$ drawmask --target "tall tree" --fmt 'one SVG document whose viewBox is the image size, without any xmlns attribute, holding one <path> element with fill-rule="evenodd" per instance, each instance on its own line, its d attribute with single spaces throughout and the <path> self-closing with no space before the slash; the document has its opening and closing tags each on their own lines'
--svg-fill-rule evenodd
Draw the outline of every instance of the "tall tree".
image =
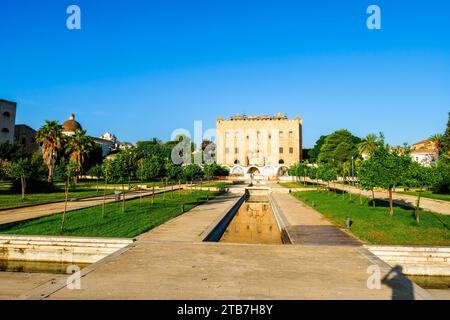
<svg viewBox="0 0 450 320">
<path fill-rule="evenodd" d="M 15 179 L 20 179 L 21 184 L 22 200 L 26 199 L 25 198 L 26 184 L 26 179 L 28 179 L 32 174 L 33 173 L 31 163 L 29 159 L 20 159 L 16 162 L 14 162 L 10 165 L 9 172 L 10 176 Z"/>
<path fill-rule="evenodd" d="M 394 212 L 393 203 L 393 189 L 405 181 L 405 175 L 407 174 L 409 166 L 412 160 L 407 154 L 400 154 L 394 151 L 390 150 L 389 146 L 385 146 L 379 145 L 371 157 L 362 164 L 359 174 L 360 181 L 369 186 L 382 188 L 388 190 L 389 198 L 390 215 L 392 216 Z"/>
<path fill-rule="evenodd" d="M 444 135 L 443 135 L 439 133 L 437 134 L 435 134 L 430 137 L 431 142 L 434 149 L 437 153 L 439 156 L 441 153 L 442 146 Z"/>
<path fill-rule="evenodd" d="M 375 150 L 380 142 L 380 139 L 374 134 L 368 134 L 358 145 L 358 149 L 359 155 L 363 156 L 364 155 L 370 156 Z"/>
<path fill-rule="evenodd" d="M 420 221 L 419 212 L 420 214 L 420 202 L 422 193 L 425 187 L 431 187 L 438 179 L 439 175 L 434 167 L 425 167 L 414 161 L 409 164 L 408 172 L 406 176 L 405 183 L 408 187 L 419 188 L 415 211 L 415 215 L 417 223 L 421 222 Z"/>
<path fill-rule="evenodd" d="M 59 153 L 62 149 L 63 143 L 63 138 L 62 129 L 56 121 L 46 121 L 44 125 L 37 131 L 36 138 L 36 142 L 41 144 L 42 153 L 44 162 L 47 166 L 48 170 L 48 182 L 53 182 L 53 171 L 54 165 L 58 157 Z"/>
<path fill-rule="evenodd" d="M 92 151 L 94 144 L 92 138 L 86 135 L 86 131 L 84 130 L 77 129 L 73 135 L 69 137 L 66 146 L 67 150 L 70 154 L 70 161 L 74 161 L 77 165 L 77 170 L 80 174 L 84 172 L 84 168 L 83 166 L 87 158 L 88 154 Z"/>
<path fill-rule="evenodd" d="M 325 142 L 325 140 L 327 137 L 326 135 L 322 135 L 317 141 L 314 147 L 308 151 L 309 159 L 312 163 L 313 163 L 317 162 L 320 152 L 322 146 Z"/>
<path fill-rule="evenodd" d="M 447 123 L 447 127 L 445 132 L 442 138 L 442 141 L 441 146 L 442 144 L 441 154 L 443 154 L 446 158 L 450 158 L 448 154 L 450 151 L 450 111 L 449 113 L 449 118 Z"/>
</svg>

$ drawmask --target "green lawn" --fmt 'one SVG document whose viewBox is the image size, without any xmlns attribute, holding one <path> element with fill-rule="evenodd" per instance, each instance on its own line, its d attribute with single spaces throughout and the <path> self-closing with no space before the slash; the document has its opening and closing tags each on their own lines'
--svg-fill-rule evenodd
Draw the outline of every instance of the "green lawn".
<svg viewBox="0 0 450 320">
<path fill-rule="evenodd" d="M 210 200 L 220 193 L 204 191 L 176 191 L 170 192 L 165 195 L 159 194 L 155 196 L 155 204 L 151 203 L 151 197 L 146 197 L 126 202 L 126 210 L 123 214 L 121 210 L 121 202 L 106 204 L 106 215 L 102 218 L 102 206 L 93 207 L 70 212 L 66 216 L 65 230 L 64 235 L 69 236 L 104 237 L 123 237 L 127 238 L 134 237 L 162 224 L 171 219 L 181 214 L 181 206 L 183 203 L 186 211 L 207 201 L 206 195 Z M 60 235 L 61 213 L 37 219 L 20 223 L 7 230 L 0 231 L 3 234 L 34 235 Z"/>
<path fill-rule="evenodd" d="M 232 186 L 232 182 L 224 181 L 213 181 L 209 182 L 203 183 L 198 186 L 203 187 L 209 187 L 222 188 L 226 188 Z"/>
<path fill-rule="evenodd" d="M 302 182 L 284 182 L 279 184 L 282 186 L 288 188 L 315 188 L 320 187 L 320 185 L 308 183 L 306 185 Z"/>
<path fill-rule="evenodd" d="M 434 193 L 431 191 L 425 191 L 427 192 L 422 192 L 422 197 L 427 198 L 433 199 L 446 201 L 450 201 L 450 194 L 438 194 Z M 397 192 L 400 194 L 406 194 L 416 196 L 418 196 L 418 192 L 408 191 L 406 192 Z"/>
<path fill-rule="evenodd" d="M 359 205 L 359 196 L 353 194 L 351 202 L 348 194 L 343 195 L 332 192 L 322 191 L 309 191 L 294 193 L 295 197 L 309 205 L 314 204 L 315 209 L 321 213 L 330 220 L 341 227 L 345 227 L 345 220 L 347 216 L 354 222 L 349 231 L 362 240 L 370 244 L 391 245 L 433 245 L 450 246 L 450 216 L 446 216 L 434 213 L 422 211 L 420 213 L 421 222 L 417 224 L 414 218 L 414 210 L 397 206 L 396 205 L 394 215 L 390 218 L 388 206 L 387 202 L 377 201 L 377 207 L 373 208 L 369 198 L 363 197 L 363 205 Z"/>
<path fill-rule="evenodd" d="M 26 194 L 25 200 L 21 200 L 21 193 L 13 193 L 9 190 L 0 190 L 0 209 L 4 209 L 20 207 L 42 203 L 63 201 L 65 198 L 65 193 L 61 188 L 56 191 L 51 193 L 36 193 Z M 103 190 L 96 191 L 96 189 L 78 188 L 74 191 L 70 191 L 69 195 L 69 199 L 74 199 L 79 198 L 99 196 L 103 195 Z M 114 190 L 107 190 L 107 194 L 110 194 L 114 192 Z"/>
</svg>

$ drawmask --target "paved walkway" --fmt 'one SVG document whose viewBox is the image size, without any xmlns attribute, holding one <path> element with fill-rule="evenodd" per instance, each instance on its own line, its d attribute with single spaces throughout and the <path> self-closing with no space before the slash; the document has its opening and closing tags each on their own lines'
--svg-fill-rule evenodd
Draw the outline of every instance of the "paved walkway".
<svg viewBox="0 0 450 320">
<path fill-rule="evenodd" d="M 321 214 L 299 201 L 290 194 L 278 193 L 273 193 L 272 196 L 277 203 L 282 212 L 281 212 L 287 221 L 287 231 L 294 244 L 310 245 L 343 246 L 359 246 L 363 245 L 360 241 L 334 225 L 330 222 Z"/>
<path fill-rule="evenodd" d="M 413 299 L 433 298 L 429 293 L 400 276 L 394 278 L 382 284 L 380 289 L 371 290 L 367 288 L 367 267 L 376 265 L 380 268 L 382 277 L 389 273 L 390 267 L 357 243 L 337 245 L 331 239 L 327 243 L 316 239 L 328 237 L 324 232 L 313 235 L 318 229 L 309 229 L 312 240 L 303 240 L 295 245 L 268 245 L 213 243 L 200 242 L 236 200 L 236 195 L 229 193 L 197 208 L 139 237 L 138 241 L 128 247 L 83 270 L 80 290 L 65 289 L 65 278 L 45 282 L 46 278 L 42 278 L 43 284 L 30 291 L 22 290 L 20 298 L 38 299 L 42 298 L 53 299 Z M 286 219 L 294 227 L 330 227 L 329 223 L 319 214 L 288 195 L 274 195 Z M 332 239 L 348 239 L 346 233 Z M 0 273 L 0 295 L 3 288 L 3 281 Z M 304 236 L 300 230 L 299 239 Z"/>
<path fill-rule="evenodd" d="M 20 221 L 46 216 L 62 212 L 64 211 L 64 202 L 56 202 L 53 203 L 31 206 L 12 209 L 4 210 L 0 211 L 0 225 Z M 84 208 L 102 205 L 103 201 L 103 196 L 99 196 L 97 197 L 87 198 L 74 201 L 69 201 L 67 204 L 67 211 L 71 211 Z M 152 191 L 133 191 L 126 193 L 126 200 L 136 199 L 142 196 L 147 196 L 152 195 Z M 106 203 L 110 203 L 115 202 L 115 195 L 106 195 Z M 164 188 L 155 191 L 155 194 L 164 192 Z M 168 186 L 167 191 L 172 190 Z M 173 189 L 177 191 L 177 188 Z"/>
<path fill-rule="evenodd" d="M 422 209 L 445 215 L 450 215 L 450 202 L 448 201 L 439 200 L 427 198 L 422 197 L 420 203 L 421 210 Z M 393 193 L 393 202 L 397 204 L 411 207 L 415 208 L 417 197 L 409 195 L 397 193 Z M 355 194 L 359 195 L 360 191 L 358 188 L 346 185 L 336 184 L 336 189 L 341 190 Z M 388 191 L 379 192 L 381 191 L 375 191 L 375 198 L 380 200 L 389 201 Z M 362 195 L 367 197 L 372 198 L 372 191 L 361 191 Z M 334 184 L 330 184 L 331 187 L 334 188 Z M 316 181 L 309 181 L 313 183 L 316 183 Z M 320 184 L 326 185 L 324 182 Z"/>
</svg>

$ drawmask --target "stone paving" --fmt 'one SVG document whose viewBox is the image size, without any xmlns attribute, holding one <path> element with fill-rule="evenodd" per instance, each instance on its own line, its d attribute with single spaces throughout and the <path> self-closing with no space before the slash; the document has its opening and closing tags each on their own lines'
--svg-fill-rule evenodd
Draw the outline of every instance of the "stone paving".
<svg viewBox="0 0 450 320">
<path fill-rule="evenodd" d="M 383 278 L 392 269 L 357 243 L 340 245 L 317 239 L 329 237 L 329 233 L 322 233 L 308 243 L 300 241 L 295 245 L 206 243 L 201 241 L 239 197 L 228 193 L 181 216 L 139 237 L 134 244 L 82 270 L 81 290 L 70 290 L 65 287 L 65 278 L 49 280 L 49 275 L 36 276 L 35 283 L 43 283 L 39 286 L 23 284 L 25 275 L 17 276 L 19 282 L 9 282 L 8 286 L 16 286 L 21 298 L 34 299 L 242 299 L 427 299 L 434 298 L 429 293 L 400 275 L 383 282 L 380 289 L 371 290 L 367 288 L 367 267 L 377 265 Z M 330 224 L 321 215 L 287 195 L 276 195 L 276 200 L 287 221 L 294 226 L 325 226 L 329 228 Z M 0 274 L 0 297 L 9 297 L 3 281 L 4 275 Z M 346 233 L 337 238 L 348 239 Z M 317 229 L 311 228 L 312 235 Z"/>
</svg>

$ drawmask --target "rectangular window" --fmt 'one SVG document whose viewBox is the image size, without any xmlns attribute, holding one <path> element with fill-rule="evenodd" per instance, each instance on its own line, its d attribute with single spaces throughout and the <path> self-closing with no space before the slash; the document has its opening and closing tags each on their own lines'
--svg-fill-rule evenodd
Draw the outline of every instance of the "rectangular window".
<svg viewBox="0 0 450 320">
<path fill-rule="evenodd" d="M 235 154 L 238 154 L 239 152 L 239 148 L 235 148 Z"/>
<path fill-rule="evenodd" d="M 228 154 L 229 153 L 229 149 L 227 146 L 225 149 L 225 153 Z"/>
<path fill-rule="evenodd" d="M 289 148 L 289 153 L 292 154 L 293 154 L 294 150 L 293 148 Z"/>
<path fill-rule="evenodd" d="M 283 154 L 283 149 L 281 146 L 279 149 L 279 153 L 282 154 Z"/>
<path fill-rule="evenodd" d="M 292 138 L 293 136 L 293 131 L 289 131 L 289 137 Z"/>
<path fill-rule="evenodd" d="M 282 138 L 284 133 L 282 132 L 284 131 L 280 131 L 279 133 L 279 137 Z"/>
</svg>

